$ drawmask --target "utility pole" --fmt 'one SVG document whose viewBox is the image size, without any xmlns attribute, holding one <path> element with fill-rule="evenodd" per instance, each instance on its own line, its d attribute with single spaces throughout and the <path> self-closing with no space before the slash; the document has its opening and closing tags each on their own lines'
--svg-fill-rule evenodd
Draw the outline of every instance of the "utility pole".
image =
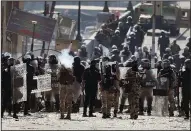
<svg viewBox="0 0 191 131">
<path fill-rule="evenodd" d="M 81 23 L 80 25 L 81 19 L 81 1 L 79 1 L 78 4 L 78 30 L 77 34 L 76 39 L 77 40 L 81 42 L 82 41 L 81 32 L 80 34 L 80 29 Z"/>
<path fill-rule="evenodd" d="M 154 56 L 155 54 L 155 31 L 156 17 L 156 1 L 153 1 L 153 12 L 152 25 L 152 30 L 153 28 L 152 35 L 152 52 L 151 57 L 152 55 L 151 62 L 151 68 L 154 68 L 155 62 Z"/>
<path fill-rule="evenodd" d="M 36 28 L 37 21 L 32 21 L 33 26 L 33 30 L 32 41 L 31 48 L 31 52 L 33 52 L 34 42 L 35 30 L 35 26 Z"/>
<path fill-rule="evenodd" d="M 56 2 L 57 1 L 53 1 L 52 4 L 50 12 L 50 14 L 49 18 L 53 18 L 55 8 Z M 50 40 L 48 47 L 47 54 L 48 54 L 51 42 Z"/>
<path fill-rule="evenodd" d="M 3 27 L 1 27 L 3 30 L 3 35 L 2 39 L 3 37 L 1 45 L 2 46 L 1 49 L 2 47 L 1 51 L 7 51 L 8 49 L 8 47 L 6 43 L 6 27 L 5 29 L 6 25 L 6 20 L 7 22 L 6 18 L 7 14 L 6 15 L 7 9 L 7 1 L 2 1 L 3 7 L 3 15 L 2 13 L 3 17 L 3 25 L 2 23 Z"/>
<path fill-rule="evenodd" d="M 43 13 L 45 17 L 46 17 L 49 12 L 49 6 L 45 0 L 44 5 L 44 13 Z M 44 53 L 45 45 L 45 41 L 43 41 L 43 43 L 41 53 L 40 55 L 42 56 Z"/>
<path fill-rule="evenodd" d="M 109 12 L 108 3 L 106 0 L 104 4 L 103 12 Z"/>
<path fill-rule="evenodd" d="M 190 17 L 189 21 L 190 27 L 190 39 L 191 37 L 191 0 L 190 3 Z"/>
</svg>

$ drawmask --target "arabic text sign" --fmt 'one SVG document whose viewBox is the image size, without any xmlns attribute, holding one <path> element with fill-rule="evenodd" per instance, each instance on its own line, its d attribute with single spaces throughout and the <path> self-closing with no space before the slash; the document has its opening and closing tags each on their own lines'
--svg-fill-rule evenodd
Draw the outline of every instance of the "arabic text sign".
<svg viewBox="0 0 191 131">
<path fill-rule="evenodd" d="M 37 89 L 36 90 L 32 90 L 32 93 L 36 93 L 41 92 L 50 91 L 51 89 L 51 75 L 47 74 L 43 75 L 37 76 Z"/>
<path fill-rule="evenodd" d="M 11 13 L 7 27 L 7 31 L 8 31 L 19 34 L 23 36 L 27 36 L 32 37 L 33 33 L 33 27 L 32 21 L 36 21 L 38 23 L 35 25 L 35 29 L 34 38 L 37 39 L 43 40 L 49 42 L 51 41 L 54 30 L 56 24 L 56 20 L 42 16 L 41 16 L 16 9 L 13 9 Z"/>
</svg>

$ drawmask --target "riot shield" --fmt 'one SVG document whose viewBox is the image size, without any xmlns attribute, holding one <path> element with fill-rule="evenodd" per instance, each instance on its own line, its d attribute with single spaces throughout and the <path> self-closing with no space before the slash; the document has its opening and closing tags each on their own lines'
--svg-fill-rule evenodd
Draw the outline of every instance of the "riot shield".
<svg viewBox="0 0 191 131">
<path fill-rule="evenodd" d="M 26 69 L 26 64 L 22 63 L 23 64 L 14 65 L 12 69 L 11 70 L 13 78 L 12 80 L 13 94 L 13 103 L 17 103 L 25 101 L 27 101 L 27 93 L 26 74 L 27 74 Z"/>
<path fill-rule="evenodd" d="M 153 101 L 154 108 L 152 109 L 155 111 L 155 115 L 160 116 L 167 116 L 168 114 L 168 93 L 167 91 L 169 87 L 169 79 L 168 79 L 165 77 L 162 77 L 158 78 L 159 87 L 158 85 L 155 89 L 153 89 L 154 100 Z M 155 74 L 157 74 L 157 70 L 155 68 Z"/>
<path fill-rule="evenodd" d="M 31 91 L 31 93 L 36 93 L 50 91 L 51 89 L 51 75 L 50 74 L 46 74 L 44 75 L 40 75 L 33 78 L 37 80 L 37 89 Z"/>
</svg>

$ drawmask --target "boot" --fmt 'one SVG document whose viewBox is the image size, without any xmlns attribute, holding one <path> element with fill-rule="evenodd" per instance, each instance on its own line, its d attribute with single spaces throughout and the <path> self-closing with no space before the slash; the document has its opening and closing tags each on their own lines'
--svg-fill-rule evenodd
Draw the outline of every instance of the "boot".
<svg viewBox="0 0 191 131">
<path fill-rule="evenodd" d="M 106 116 L 108 117 L 106 118 L 110 118 L 111 116 L 111 114 L 109 112 Z"/>
<path fill-rule="evenodd" d="M 64 114 L 61 114 L 60 119 L 64 119 Z"/>
<path fill-rule="evenodd" d="M 147 112 L 148 116 L 152 115 L 151 114 L 152 106 L 150 105 L 148 105 Z"/>
<path fill-rule="evenodd" d="M 104 112 L 102 118 L 105 119 L 107 118 L 107 114 L 105 113 Z"/>
<path fill-rule="evenodd" d="M 70 112 L 68 112 L 66 117 L 63 119 L 71 120 L 71 116 Z"/>
<path fill-rule="evenodd" d="M 189 118 L 189 113 L 184 113 L 186 114 L 184 118 L 186 120 L 190 119 Z"/>
<path fill-rule="evenodd" d="M 114 117 L 117 117 L 117 110 L 114 110 Z"/>
<path fill-rule="evenodd" d="M 13 117 L 13 119 L 14 117 L 17 122 L 19 120 L 17 115 L 15 114 L 14 113 Z"/>
<path fill-rule="evenodd" d="M 89 117 L 95 117 L 97 116 L 93 114 L 93 111 L 89 111 Z"/>
<path fill-rule="evenodd" d="M 50 112 L 50 101 L 46 101 L 45 104 L 45 108 L 47 112 Z"/>
<path fill-rule="evenodd" d="M 124 105 L 120 105 L 119 109 L 119 113 L 122 113 L 124 108 Z"/>
</svg>

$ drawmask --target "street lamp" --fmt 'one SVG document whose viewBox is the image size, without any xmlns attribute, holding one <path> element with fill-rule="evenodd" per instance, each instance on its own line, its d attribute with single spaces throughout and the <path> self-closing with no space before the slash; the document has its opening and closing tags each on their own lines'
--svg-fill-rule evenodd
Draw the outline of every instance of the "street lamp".
<svg viewBox="0 0 191 131">
<path fill-rule="evenodd" d="M 35 29 L 35 27 L 37 23 L 37 21 L 32 21 L 33 26 L 33 30 L 32 41 L 31 48 L 31 52 L 33 52 L 34 39 Z"/>
<path fill-rule="evenodd" d="M 79 1 L 78 4 L 78 30 L 77 34 L 76 39 L 77 40 L 81 42 L 82 40 L 82 38 L 80 32 L 80 27 L 81 13 L 81 1 Z"/>
<path fill-rule="evenodd" d="M 103 12 L 109 12 L 108 2 L 106 0 L 104 4 Z"/>
</svg>

